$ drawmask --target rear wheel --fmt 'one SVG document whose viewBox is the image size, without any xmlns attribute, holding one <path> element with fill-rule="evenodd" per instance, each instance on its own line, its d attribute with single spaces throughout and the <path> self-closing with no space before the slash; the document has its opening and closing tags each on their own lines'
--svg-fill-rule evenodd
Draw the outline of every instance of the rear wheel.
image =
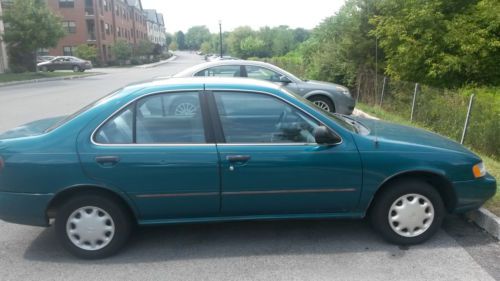
<svg viewBox="0 0 500 281">
<path fill-rule="evenodd" d="M 427 183 L 419 180 L 408 179 L 394 182 L 377 197 L 370 214 L 373 227 L 388 241 L 397 244 L 405 245 L 418 244 L 427 240 L 437 232 L 441 224 L 445 214 L 445 210 L 444 205 L 440 196 L 436 189 Z"/>
<path fill-rule="evenodd" d="M 39 69 L 43 72 L 48 72 L 49 70 L 47 66 L 43 66 Z"/>
<path fill-rule="evenodd" d="M 80 72 L 80 67 L 75 65 L 74 67 L 73 65 L 73 72 Z"/>
<path fill-rule="evenodd" d="M 55 226 L 57 234 L 64 247 L 73 254 L 79 257 L 87 259 L 94 259 L 103 258 L 115 254 L 126 242 L 131 231 L 131 224 L 129 215 L 122 205 L 111 198 L 105 196 L 94 194 L 87 194 L 85 195 L 72 197 L 58 209 Z"/>
<path fill-rule="evenodd" d="M 335 108 L 334 105 L 330 99 L 326 97 L 320 96 L 314 96 L 310 98 L 311 103 L 312 102 L 318 107 L 328 112 L 332 112 L 333 113 L 335 112 Z"/>
</svg>

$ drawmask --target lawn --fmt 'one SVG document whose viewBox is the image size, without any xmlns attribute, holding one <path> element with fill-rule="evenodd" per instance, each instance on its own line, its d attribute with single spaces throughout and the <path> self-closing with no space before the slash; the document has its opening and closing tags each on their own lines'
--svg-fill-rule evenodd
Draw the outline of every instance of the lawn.
<svg viewBox="0 0 500 281">
<path fill-rule="evenodd" d="M 36 73 L 32 72 L 18 73 L 8 73 L 0 74 L 0 83 L 10 82 L 17 81 L 33 80 L 37 79 L 50 78 L 70 76 L 80 75 L 84 75 L 86 73 L 80 72 L 70 72 L 64 71 L 62 72 L 42 72 Z"/>
<path fill-rule="evenodd" d="M 475 152 L 477 154 L 482 158 L 487 168 L 488 172 L 494 176 L 497 180 L 497 193 L 495 197 L 494 197 L 485 204 L 485 207 L 494 213 L 498 216 L 500 216 L 500 187 L 498 183 L 500 179 L 500 161 L 498 161 L 482 154 Z M 367 113 L 376 117 L 384 120 L 401 124 L 424 128 L 424 129 L 428 129 L 418 124 L 412 123 L 407 119 L 395 114 L 388 112 L 377 106 L 371 106 L 364 104 L 358 103 L 357 108 Z"/>
</svg>

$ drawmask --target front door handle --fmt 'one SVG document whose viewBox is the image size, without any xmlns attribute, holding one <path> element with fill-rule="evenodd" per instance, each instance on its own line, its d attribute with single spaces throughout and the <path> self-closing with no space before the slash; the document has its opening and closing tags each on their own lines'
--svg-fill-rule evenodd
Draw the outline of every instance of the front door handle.
<svg viewBox="0 0 500 281">
<path fill-rule="evenodd" d="M 247 155 L 228 155 L 226 158 L 229 162 L 234 163 L 243 163 L 249 161 L 251 158 L 251 156 Z"/>
<path fill-rule="evenodd" d="M 235 169 L 235 165 L 238 166 L 244 166 L 246 162 L 248 162 L 249 161 L 251 157 L 248 155 L 228 155 L 227 157 L 226 155 L 226 160 L 230 163 L 229 168 L 230 171 L 234 171 Z"/>
<path fill-rule="evenodd" d="M 99 156 L 95 158 L 95 160 L 96 162 L 104 166 L 113 166 L 117 164 L 120 160 L 120 158 L 116 156 Z"/>
</svg>

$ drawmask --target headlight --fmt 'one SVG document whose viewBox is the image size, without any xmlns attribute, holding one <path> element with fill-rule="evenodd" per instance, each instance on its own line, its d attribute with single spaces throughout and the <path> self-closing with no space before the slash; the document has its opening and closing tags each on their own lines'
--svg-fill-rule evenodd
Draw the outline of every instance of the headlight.
<svg viewBox="0 0 500 281">
<path fill-rule="evenodd" d="M 472 170 L 475 178 L 479 178 L 485 176 L 486 174 L 486 168 L 483 162 L 481 162 L 473 166 Z"/>
</svg>

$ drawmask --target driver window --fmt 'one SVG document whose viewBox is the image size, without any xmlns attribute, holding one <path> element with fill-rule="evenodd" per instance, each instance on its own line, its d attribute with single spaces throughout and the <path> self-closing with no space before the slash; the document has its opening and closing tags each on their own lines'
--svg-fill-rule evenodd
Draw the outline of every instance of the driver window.
<svg viewBox="0 0 500 281">
<path fill-rule="evenodd" d="M 314 133 L 314 129 L 319 126 L 318 122 L 294 107 L 274 97 L 263 94 L 226 92 L 215 93 L 215 98 L 225 137 L 227 143 L 315 143 Z"/>
</svg>

